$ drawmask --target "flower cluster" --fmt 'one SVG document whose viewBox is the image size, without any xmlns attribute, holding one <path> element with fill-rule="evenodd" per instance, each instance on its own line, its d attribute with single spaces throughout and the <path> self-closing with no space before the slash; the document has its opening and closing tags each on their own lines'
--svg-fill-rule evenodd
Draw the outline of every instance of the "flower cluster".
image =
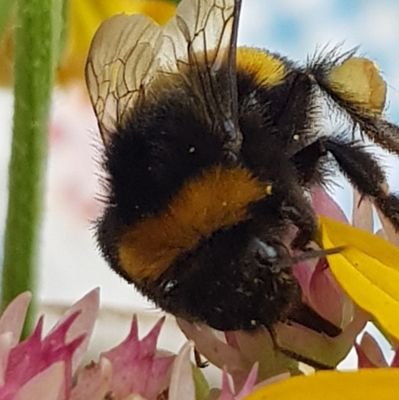
<svg viewBox="0 0 399 400">
<path fill-rule="evenodd" d="M 22 293 L 9 305 L 0 318 L 0 400 L 30 400 L 35 399 L 58 400 L 98 400 L 111 399 L 116 400 L 131 399 L 141 400 L 170 399 L 195 399 L 196 389 L 190 359 L 193 344 L 189 341 L 177 355 L 156 349 L 156 344 L 164 319 L 159 320 L 143 339 L 139 339 L 137 318 L 133 318 L 128 336 L 117 346 L 101 354 L 98 360 L 81 367 L 97 315 L 99 302 L 99 290 L 93 290 L 70 308 L 56 325 L 47 334 L 43 336 L 43 317 L 40 318 L 32 334 L 19 343 L 19 339 L 31 297 L 29 293 Z M 257 377 L 257 368 L 254 367 L 239 394 L 235 395 L 225 372 L 223 376 L 222 389 L 216 398 L 221 400 L 240 399 L 252 389 Z"/>
<path fill-rule="evenodd" d="M 279 323 L 274 330 L 260 329 L 253 332 L 218 332 L 204 325 L 178 320 L 179 329 L 190 339 L 177 355 L 157 348 L 157 341 L 164 319 L 159 320 L 144 338 L 139 338 L 137 318 L 133 318 L 129 334 L 119 345 L 100 354 L 97 360 L 83 363 L 96 319 L 99 305 L 99 292 L 95 289 L 70 308 L 56 325 L 47 333 L 43 335 L 43 316 L 39 319 L 33 332 L 23 340 L 19 340 L 30 300 L 29 293 L 21 294 L 9 305 L 0 318 L 0 400 L 52 399 L 57 400 L 129 400 L 153 400 L 162 399 L 177 400 L 214 399 L 225 400 L 266 398 L 264 394 L 278 393 L 284 400 L 296 392 L 292 387 L 304 385 L 310 393 L 308 398 L 316 398 L 327 382 L 342 378 L 342 384 L 351 388 L 364 381 L 377 383 L 385 379 L 399 383 L 399 354 L 397 349 L 390 363 L 386 360 L 376 341 L 366 332 L 358 344 L 356 338 L 368 320 L 385 321 L 384 310 L 373 307 L 369 310 L 359 307 L 355 289 L 345 294 L 338 283 L 341 278 L 332 274 L 331 257 L 297 264 L 295 274 L 302 288 L 304 304 L 317 323 L 319 317 L 336 331 L 318 330 L 305 318 Z M 334 369 L 354 346 L 357 352 L 359 372 L 350 374 L 318 373 L 300 378 L 292 377 L 305 373 L 297 360 L 303 360 L 316 369 L 328 367 Z M 220 388 L 210 388 L 202 372 L 190 359 L 194 348 L 222 371 Z M 342 220 L 344 215 L 324 191 L 318 189 L 313 192 L 313 203 L 316 211 Z M 371 229 L 372 206 L 364 201 L 353 213 L 353 224 Z M 373 241 L 388 243 L 374 235 L 366 234 L 369 240 L 365 245 L 369 254 L 373 254 Z M 396 330 L 381 326 L 394 345 L 398 338 Z M 396 234 L 384 228 L 378 235 L 384 235 L 389 239 L 397 239 Z M 382 292 L 390 289 L 376 279 L 372 283 Z M 366 232 L 346 226 L 355 236 Z M 390 399 L 391 387 L 386 389 L 383 399 Z"/>
</svg>

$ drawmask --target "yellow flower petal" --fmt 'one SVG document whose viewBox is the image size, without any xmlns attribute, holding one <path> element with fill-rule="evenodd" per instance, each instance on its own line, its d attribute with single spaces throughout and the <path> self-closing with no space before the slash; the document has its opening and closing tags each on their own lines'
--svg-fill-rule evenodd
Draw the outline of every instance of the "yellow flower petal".
<svg viewBox="0 0 399 400">
<path fill-rule="evenodd" d="M 87 52 L 89 43 L 101 22 L 107 18 L 115 14 L 122 13 L 132 14 L 133 13 L 140 13 L 148 15 L 160 24 L 164 23 L 175 14 L 175 6 L 172 2 L 165 0 L 111 0 L 70 0 L 69 31 L 69 39 L 72 49 Z"/>
<path fill-rule="evenodd" d="M 69 18 L 67 42 L 63 59 L 59 72 L 59 78 L 62 83 L 71 79 L 83 79 L 84 64 L 86 59 L 90 43 L 94 34 L 102 21 L 115 14 L 122 13 L 132 14 L 136 13 L 140 13 L 148 15 L 160 24 L 167 22 L 174 15 L 176 7 L 171 1 L 163 0 L 70 0 Z"/>
<path fill-rule="evenodd" d="M 342 287 L 359 307 L 371 314 L 386 331 L 399 340 L 399 248 L 372 234 L 325 217 L 320 217 L 323 247 L 328 248 L 340 246 L 347 246 L 342 252 L 328 257 L 330 269 Z"/>
<path fill-rule="evenodd" d="M 301 376 L 290 378 L 284 381 L 266 386 L 245 397 L 245 400 L 370 400 L 397 400 L 399 391 L 399 369 L 364 369 L 356 372 L 340 372 L 334 371 L 320 372 L 310 376 Z"/>
<path fill-rule="evenodd" d="M 132 14 L 135 13 L 140 13 L 148 15 L 160 24 L 167 22 L 175 13 L 176 6 L 172 1 L 164 0 L 69 0 L 68 21 L 67 20 L 65 46 L 58 73 L 58 81 L 64 83 L 75 80 L 79 80 L 83 81 L 84 66 L 90 43 L 94 34 L 101 22 L 115 14 L 122 13 Z M 0 64 L 0 85 L 6 85 L 11 83 L 13 50 L 13 24 L 10 20 L 10 27 L 5 33 L 0 43 L 0 58 L 2 61 Z"/>
</svg>

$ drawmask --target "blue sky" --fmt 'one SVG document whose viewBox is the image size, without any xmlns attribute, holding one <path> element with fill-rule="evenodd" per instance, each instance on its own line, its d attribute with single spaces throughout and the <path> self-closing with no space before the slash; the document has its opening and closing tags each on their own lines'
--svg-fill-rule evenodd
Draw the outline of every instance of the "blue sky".
<svg viewBox="0 0 399 400">
<path fill-rule="evenodd" d="M 312 54 L 317 47 L 328 43 L 332 45 L 344 43 L 343 48 L 348 49 L 360 45 L 360 54 L 374 60 L 379 66 L 386 80 L 392 87 L 389 94 L 398 106 L 390 105 L 390 112 L 399 122 L 399 71 L 397 67 L 399 59 L 398 45 L 399 31 L 399 2 L 392 0 L 287 0 L 272 1 L 254 0 L 243 0 L 243 7 L 240 28 L 239 43 L 263 47 L 298 61 L 305 60 L 308 54 Z"/>
<path fill-rule="evenodd" d="M 253 0 L 243 0 L 243 7 L 240 25 L 239 43 L 264 48 L 281 54 L 295 61 L 305 62 L 308 55 L 312 55 L 316 49 L 328 44 L 332 46 L 343 44 L 342 49 L 348 50 L 359 45 L 359 54 L 375 61 L 388 85 L 386 117 L 394 122 L 399 123 L 399 8 L 399 2 L 395 0 L 283 0 L 275 1 Z M 394 190 L 399 190 L 399 161 L 382 153 L 381 157 L 383 164 L 388 166 L 389 182 Z M 337 188 L 337 195 L 346 210 L 349 209 L 348 187 L 343 183 L 344 189 Z"/>
</svg>

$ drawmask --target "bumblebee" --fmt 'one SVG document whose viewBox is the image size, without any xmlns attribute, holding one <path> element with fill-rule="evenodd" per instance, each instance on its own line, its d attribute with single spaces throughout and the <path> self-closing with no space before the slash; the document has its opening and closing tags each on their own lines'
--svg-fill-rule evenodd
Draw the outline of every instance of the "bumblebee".
<svg viewBox="0 0 399 400">
<path fill-rule="evenodd" d="M 237 46 L 240 0 L 182 0 L 173 19 L 162 28 L 144 15 L 116 15 L 102 24 L 93 39 L 86 64 L 86 81 L 104 145 L 103 162 L 106 191 L 106 208 L 96 225 L 98 242 L 103 255 L 114 270 L 165 311 L 192 321 L 200 321 L 220 330 L 253 329 L 260 325 L 268 327 L 292 314 L 300 300 L 300 291 L 291 270 L 298 257 L 313 257 L 308 245 L 318 236 L 317 219 L 309 201 L 309 190 L 314 185 L 324 185 L 333 171 L 339 169 L 362 195 L 369 198 L 399 230 L 399 198 L 384 190 L 385 174 L 373 155 L 366 151 L 363 140 L 354 141 L 352 129 L 343 134 L 326 134 L 317 128 L 321 113 L 320 97 L 324 97 L 328 104 L 346 114 L 350 127 L 358 128 L 361 134 L 388 151 L 399 155 L 399 128 L 381 117 L 385 99 L 385 85 L 373 63 L 350 52 L 339 55 L 333 51 L 302 66 L 264 50 Z"/>
</svg>

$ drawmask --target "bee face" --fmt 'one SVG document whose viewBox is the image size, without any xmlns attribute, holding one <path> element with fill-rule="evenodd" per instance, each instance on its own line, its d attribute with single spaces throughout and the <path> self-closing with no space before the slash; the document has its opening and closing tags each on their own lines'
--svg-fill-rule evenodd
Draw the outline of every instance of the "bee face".
<svg viewBox="0 0 399 400">
<path fill-rule="evenodd" d="M 269 231 L 255 234 L 257 221 L 253 220 L 234 226 L 233 228 L 214 232 L 211 238 L 202 240 L 193 250 L 179 256 L 162 276 L 155 281 L 148 281 L 143 289 L 149 296 L 158 298 L 161 307 L 187 319 L 202 321 L 217 329 L 253 329 L 260 325 L 272 326 L 276 322 L 286 317 L 291 310 L 291 306 L 297 302 L 299 294 L 298 286 L 291 273 L 291 256 L 288 251 L 288 247 L 281 243 L 281 237 L 272 237 Z"/>
<path fill-rule="evenodd" d="M 262 50 L 236 47 L 240 2 L 231 0 L 182 0 L 175 18 L 162 29 L 144 16 L 115 16 L 102 25 L 93 40 L 86 67 L 86 79 L 104 143 L 104 167 L 107 183 L 107 206 L 97 225 L 98 242 L 111 267 L 163 309 L 190 320 L 201 321 L 221 330 L 251 329 L 259 325 L 271 326 L 278 320 L 288 318 L 300 300 L 300 292 L 292 273 L 295 254 L 303 253 L 306 258 L 308 244 L 317 236 L 317 219 L 307 198 L 307 190 L 313 185 L 323 185 L 331 167 L 331 154 L 339 168 L 359 191 L 372 200 L 399 229 L 399 199 L 383 191 L 384 174 L 376 160 L 351 138 L 328 136 L 319 133 L 314 126 L 320 115 L 315 91 L 321 91 L 331 104 L 344 113 L 367 135 L 377 143 L 399 154 L 399 128 L 380 118 L 384 100 L 371 101 L 367 96 L 371 88 L 353 88 L 346 77 L 348 68 L 369 86 L 377 79 L 365 79 L 362 72 L 367 65 L 376 73 L 367 60 L 355 58 L 352 53 L 341 56 L 329 55 L 303 67 Z"/>
</svg>

